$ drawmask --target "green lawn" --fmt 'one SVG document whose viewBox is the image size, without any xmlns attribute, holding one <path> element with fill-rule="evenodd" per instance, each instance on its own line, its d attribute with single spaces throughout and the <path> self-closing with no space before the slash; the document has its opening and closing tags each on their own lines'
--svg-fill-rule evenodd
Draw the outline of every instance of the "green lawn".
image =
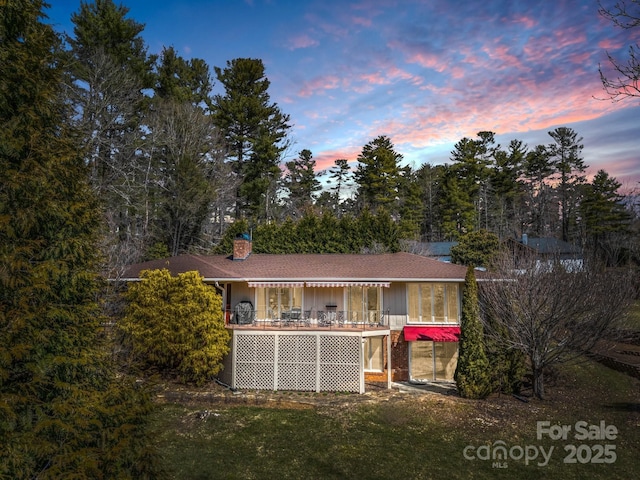
<svg viewBox="0 0 640 480">
<path fill-rule="evenodd" d="M 549 398 L 544 401 L 531 400 L 526 403 L 509 396 L 496 396 L 484 401 L 467 401 L 451 396 L 384 393 L 371 396 L 273 393 L 261 398 L 261 404 L 254 406 L 235 403 L 241 396 L 224 401 L 163 405 L 153 417 L 151 436 L 172 479 L 388 479 L 521 478 L 604 479 L 635 478 L 640 468 L 640 381 L 606 368 L 594 362 L 588 361 L 577 365 L 563 367 L 548 385 Z M 510 458 L 498 468 L 491 460 L 467 460 L 463 453 L 474 457 L 472 447 L 491 446 L 502 441 L 516 458 L 521 451 L 538 452 L 538 457 L 525 465 L 525 459 Z M 600 425 L 601 420 L 619 430 L 615 440 L 574 440 L 575 424 L 579 421 Z M 536 439 L 537 421 L 571 426 L 567 440 Z M 590 458 L 613 460 L 611 450 L 617 455 L 613 463 L 579 463 Z M 547 466 L 538 466 L 543 460 L 540 447 L 547 453 L 554 446 Z M 563 463 L 571 449 L 576 446 L 576 463 Z"/>
</svg>

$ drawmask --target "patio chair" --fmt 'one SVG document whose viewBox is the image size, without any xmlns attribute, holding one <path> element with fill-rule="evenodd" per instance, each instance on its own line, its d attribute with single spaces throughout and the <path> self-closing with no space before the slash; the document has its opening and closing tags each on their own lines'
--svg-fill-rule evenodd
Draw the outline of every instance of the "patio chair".
<svg viewBox="0 0 640 480">
<path fill-rule="evenodd" d="M 317 316 L 318 326 L 323 327 L 327 327 L 331 326 L 331 319 L 327 311 L 322 310 L 318 310 L 317 312 Z"/>
<path fill-rule="evenodd" d="M 310 322 L 312 310 L 305 310 L 303 313 L 303 318 L 302 316 L 301 322 L 304 326 L 308 327 L 310 326 Z"/>
<path fill-rule="evenodd" d="M 302 313 L 301 308 L 295 307 L 294 308 L 293 307 L 289 313 L 288 311 L 288 318 L 286 323 L 289 325 L 293 324 L 297 325 L 300 321 Z"/>
</svg>

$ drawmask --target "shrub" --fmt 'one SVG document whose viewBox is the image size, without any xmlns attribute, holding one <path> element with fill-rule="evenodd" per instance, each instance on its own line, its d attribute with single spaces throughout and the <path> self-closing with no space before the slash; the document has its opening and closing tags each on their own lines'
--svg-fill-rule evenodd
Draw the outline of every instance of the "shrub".
<svg viewBox="0 0 640 480">
<path fill-rule="evenodd" d="M 202 384 L 222 369 L 222 360 L 229 350 L 229 342 L 230 336 L 224 325 L 224 320 L 221 296 L 210 286 L 206 285 L 198 272 L 187 272 L 174 277 L 165 269 L 142 272 L 140 282 L 131 285 L 126 293 L 127 305 L 125 315 L 120 326 L 130 344 L 134 357 L 139 358 L 146 366 L 153 366 L 166 373 L 177 373 L 186 381 Z"/>
</svg>

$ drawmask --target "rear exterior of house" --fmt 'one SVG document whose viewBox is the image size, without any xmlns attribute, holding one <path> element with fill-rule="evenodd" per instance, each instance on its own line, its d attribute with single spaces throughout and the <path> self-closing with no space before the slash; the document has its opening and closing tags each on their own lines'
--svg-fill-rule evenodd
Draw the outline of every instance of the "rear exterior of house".
<svg viewBox="0 0 640 480">
<path fill-rule="evenodd" d="M 334 254 L 265 255 L 251 254 L 251 243 L 246 237 L 235 240 L 233 256 L 182 256 L 134 265 L 126 271 L 123 279 L 135 281 L 144 269 L 168 268 L 173 274 L 196 270 L 222 295 L 226 322 L 232 334 L 230 354 L 225 358 L 221 380 L 238 389 L 365 392 L 370 385 L 389 387 L 392 381 L 452 381 L 457 361 L 462 289 L 466 268 L 407 253 L 359 255 Z"/>
</svg>

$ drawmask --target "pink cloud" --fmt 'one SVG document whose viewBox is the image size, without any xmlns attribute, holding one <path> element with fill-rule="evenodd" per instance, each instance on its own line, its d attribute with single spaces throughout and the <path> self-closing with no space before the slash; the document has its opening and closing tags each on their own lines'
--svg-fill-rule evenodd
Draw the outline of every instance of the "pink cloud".
<svg viewBox="0 0 640 480">
<path fill-rule="evenodd" d="M 483 49 L 487 56 L 498 63 L 494 68 L 502 69 L 507 68 L 525 69 L 520 58 L 512 53 L 511 47 L 503 44 L 494 44 Z"/>
<path fill-rule="evenodd" d="M 319 42 L 305 34 L 304 34 L 291 38 L 288 48 L 289 50 L 293 50 L 312 47 L 319 45 Z"/>
<path fill-rule="evenodd" d="M 360 154 L 364 145 L 359 147 L 354 147 L 350 146 L 340 149 L 324 150 L 318 155 L 313 157 L 316 162 L 316 171 L 325 170 L 332 167 L 337 159 L 346 159 L 350 162 L 355 162 L 359 154 Z"/>
<path fill-rule="evenodd" d="M 352 23 L 356 25 L 364 26 L 365 27 L 369 27 L 372 25 L 372 21 L 370 18 L 366 18 L 358 16 L 352 18 Z"/>
<path fill-rule="evenodd" d="M 624 45 L 622 43 L 613 39 L 609 38 L 604 38 L 598 42 L 598 46 L 600 49 L 609 50 L 615 50 L 620 48 Z"/>
<path fill-rule="evenodd" d="M 298 95 L 302 97 L 308 97 L 317 94 L 322 91 L 335 89 L 340 86 L 340 80 L 337 76 L 331 75 L 326 75 L 317 77 L 309 81 L 304 83 L 300 90 L 298 91 Z"/>
<path fill-rule="evenodd" d="M 429 68 L 434 70 L 440 72 L 444 71 L 446 67 L 446 62 L 440 57 L 434 54 L 423 52 L 415 52 L 407 55 L 406 61 L 409 63 L 414 63 L 419 65 L 425 68 Z"/>
<path fill-rule="evenodd" d="M 359 79 L 370 84 L 379 85 L 385 85 L 390 83 L 390 80 L 380 72 L 370 72 L 372 73 L 363 74 Z"/>
<path fill-rule="evenodd" d="M 516 15 L 512 17 L 512 22 L 514 23 L 523 25 L 525 29 L 532 29 L 538 25 L 538 21 L 535 19 L 531 17 L 524 15 Z"/>
</svg>

